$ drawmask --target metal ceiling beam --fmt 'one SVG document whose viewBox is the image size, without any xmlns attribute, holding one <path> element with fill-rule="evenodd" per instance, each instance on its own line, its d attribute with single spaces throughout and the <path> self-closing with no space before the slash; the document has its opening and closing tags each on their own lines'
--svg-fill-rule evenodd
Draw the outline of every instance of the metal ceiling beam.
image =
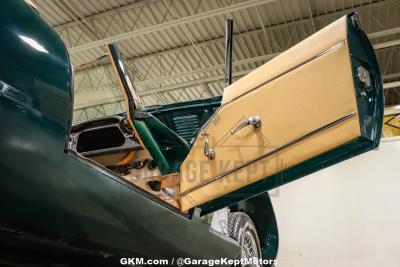
<svg viewBox="0 0 400 267">
<path fill-rule="evenodd" d="M 173 75 L 165 76 L 154 79 L 147 80 L 136 82 L 135 84 L 139 86 L 143 86 L 153 84 L 158 84 L 167 80 L 176 79 L 189 76 L 197 75 L 201 75 L 208 72 L 223 70 L 225 66 L 224 64 L 220 64 L 214 66 L 200 69 L 187 72 L 185 72 Z M 233 62 L 233 66 L 241 66 L 241 65 L 254 63 L 262 61 L 266 61 L 280 54 L 281 53 L 273 53 L 271 54 L 267 54 L 267 55 L 250 58 Z"/>
<path fill-rule="evenodd" d="M 185 77 L 189 76 L 198 75 L 202 76 L 205 73 L 214 71 L 223 70 L 224 64 L 214 66 L 176 74 L 174 75 L 162 76 L 158 78 L 141 81 L 137 81 L 136 84 L 137 86 L 142 87 L 152 84 L 154 85 L 158 85 L 168 80 L 176 79 Z M 262 61 L 266 61 L 276 56 L 281 53 L 273 53 L 262 56 L 255 57 L 237 61 L 232 64 L 237 65 L 235 66 L 254 63 Z M 381 31 L 369 34 L 368 36 L 371 38 L 384 37 L 388 35 L 396 34 L 399 30 L 399 28 L 390 29 Z M 374 46 L 380 49 L 387 47 L 386 43 L 382 43 Z M 241 36 L 249 34 L 249 31 L 244 33 L 238 34 L 235 36 Z M 222 37 L 217 40 L 209 41 L 210 42 L 219 41 L 223 41 Z M 133 58 L 132 61 L 136 61 L 143 58 Z"/>
<path fill-rule="evenodd" d="M 137 57 L 129 58 L 135 61 L 139 61 L 148 59 L 154 57 L 163 56 L 167 54 L 177 53 L 177 52 L 185 50 L 192 48 L 192 47 L 191 43 L 190 45 L 185 45 L 170 49 L 156 52 L 141 56 Z M 225 36 L 222 36 L 208 40 L 194 43 L 199 47 L 212 45 L 218 43 L 223 43 L 225 40 Z M 235 39 L 244 37 L 257 34 L 263 32 L 263 28 L 259 28 L 257 29 L 240 33 L 235 33 L 233 37 L 235 38 Z"/>
<path fill-rule="evenodd" d="M 84 19 L 89 20 L 87 21 L 99 19 L 103 17 L 110 16 L 114 15 L 114 14 L 133 9 L 140 7 L 159 1 L 160 0 L 140 0 L 142 1 L 127 4 L 119 7 L 110 9 L 96 14 L 85 16 Z M 369 3 L 362 4 L 359 6 L 355 6 L 354 8 L 346 9 L 344 11 L 347 10 L 351 11 L 356 9 L 359 10 L 365 7 L 370 7 L 371 9 L 373 5 L 375 7 L 384 4 L 389 4 L 392 2 L 396 2 L 397 0 L 385 0 L 383 1 L 377 1 Z M 73 21 L 69 22 L 63 23 L 62 24 L 54 25 L 52 26 L 57 30 L 61 30 L 65 28 L 76 26 L 80 23 L 79 22 Z M 343 13 L 343 10 L 338 12 Z"/>
<path fill-rule="evenodd" d="M 383 79 L 385 80 L 389 79 L 393 79 L 400 78 L 400 73 L 392 73 L 394 74 L 389 74 L 383 75 Z"/>
<path fill-rule="evenodd" d="M 333 16 L 341 16 L 353 11 L 359 11 L 368 10 L 372 8 L 376 8 L 380 6 L 393 3 L 398 0 L 387 0 L 383 1 L 369 3 L 356 7 L 346 9 L 339 11 L 328 13 L 316 16 L 314 16 L 314 20 L 316 21 L 332 17 Z M 145 60 L 152 57 L 161 56 L 172 53 L 174 53 L 191 48 L 191 45 L 185 45 L 175 48 L 151 53 L 142 56 L 131 58 L 137 61 Z M 269 32 L 280 29 L 299 25 L 303 24 L 310 23 L 310 18 L 305 18 L 303 19 L 297 20 L 285 23 L 278 24 L 264 27 L 267 32 Z M 374 33 L 368 35 L 370 39 L 386 36 L 398 33 L 400 32 L 400 28 L 394 28 L 387 30 L 381 31 Z M 258 34 L 264 32 L 264 29 L 262 27 L 249 31 L 234 34 L 234 38 L 236 39 Z M 208 40 L 194 43 L 198 46 L 206 46 L 211 45 L 217 43 L 223 43 L 225 39 L 224 35 L 216 38 Z"/>
<path fill-rule="evenodd" d="M 159 78 L 152 79 L 141 81 L 136 82 L 136 85 L 142 87 L 146 85 L 155 84 L 160 84 L 168 80 L 177 79 L 189 76 L 197 75 L 201 75 L 208 72 L 217 71 L 222 71 L 224 68 L 224 64 L 221 64 L 210 67 L 204 68 L 181 73 L 173 75 L 159 77 Z M 267 55 L 250 58 L 233 62 L 233 66 L 239 66 L 241 65 L 254 63 L 271 59 L 280 54 L 280 53 L 267 54 Z M 386 34 L 392 34 L 393 31 L 389 30 L 385 30 L 385 31 L 373 33 L 367 36 L 375 36 L 384 37 L 383 32 Z M 383 43 L 379 43 L 374 45 L 374 49 L 381 49 L 389 47 L 386 43 L 393 43 L 391 42 L 385 42 Z M 400 42 L 400 39 L 394 42 Z"/>
<path fill-rule="evenodd" d="M 123 102 L 125 101 L 123 97 L 115 97 L 107 99 L 107 101 L 104 101 L 104 99 L 98 100 L 93 101 L 79 105 L 77 105 L 74 107 L 74 111 L 78 111 L 84 109 L 95 107 L 101 105 L 105 106 L 106 105 Z"/>
<path fill-rule="evenodd" d="M 372 8 L 376 8 L 380 6 L 394 3 L 398 0 L 386 0 L 382 1 L 370 2 L 339 11 L 336 11 L 314 16 L 315 21 L 332 17 L 333 16 L 340 16 L 350 13 L 348 12 L 368 10 Z M 172 27 L 163 23 L 122 34 L 124 38 L 122 39 L 130 38 L 148 33 L 146 29 L 153 31 L 162 30 L 156 28 L 162 25 Z M 267 31 L 269 31 L 305 23 L 310 23 L 310 18 L 304 18 L 294 21 L 265 27 Z M 186 49 L 191 47 L 191 45 L 186 45 L 177 48 L 156 52 L 137 58 L 137 60 L 145 59 L 147 57 L 162 55 L 162 54 L 175 52 L 181 49 Z M 131 8 L 129 4 L 127 7 L 121 7 L 118 12 L 118 8 L 94 15 L 85 17 L 88 20 L 101 17 L 102 16 L 111 15 L 121 11 Z M 95 47 L 103 44 L 96 44 L 91 43 L 71 48 L 69 48 L 70 53 L 76 53 L 88 49 L 93 46 Z M 225 39 L 223 36 L 214 39 L 195 43 L 197 45 L 205 45 L 209 43 L 218 42 Z M 255 30 L 237 34 L 234 36 L 256 34 L 264 30 L 260 28 Z M 74 26 L 74 23 L 67 23 L 67 24 L 56 26 L 56 29 L 60 29 L 64 27 Z M 116 41 L 115 36 L 107 37 L 107 42 Z M 148 2 L 155 2 L 150 0 L 145 3 L 139 2 L 131 5 L 141 5 L 148 4 Z M 184 19 L 189 21 L 183 23 L 189 23 L 192 16 L 188 16 L 177 20 Z M 238 8 L 236 4 L 218 9 L 212 11 L 214 11 L 224 9 L 235 6 Z M 208 12 L 196 14 L 195 16 L 202 15 L 207 15 Z M 269 2 L 279 0 L 264 0 L 261 4 L 265 1 Z M 178 21 L 174 20 L 165 23 L 172 23 Z M 233 12 L 231 11 L 226 11 L 222 13 Z M 252 0 L 253 3 L 258 1 Z M 132 35 L 127 37 L 124 35 L 128 35 Z M 88 44 L 90 47 L 86 48 Z M 98 42 L 104 41 L 100 40 Z M 203 19 L 201 18 L 196 20 Z M 248 2 L 244 2 L 243 4 Z"/>
<path fill-rule="evenodd" d="M 391 82 L 383 84 L 384 89 L 388 89 L 400 87 L 400 81 L 395 81 L 397 82 Z"/>
<path fill-rule="evenodd" d="M 205 75 L 210 72 L 217 71 L 223 71 L 224 67 L 224 64 L 220 64 L 215 66 L 194 70 L 173 75 L 163 76 L 158 78 L 135 82 L 135 85 L 142 88 L 149 85 L 159 85 L 163 82 L 196 75 Z M 218 75 L 214 77 L 206 77 L 192 81 L 191 81 L 164 86 L 160 89 L 142 90 L 141 91 L 146 94 L 152 94 L 158 92 L 164 92 L 164 91 L 180 89 L 185 87 L 196 86 L 202 83 L 219 80 L 223 78 L 223 75 Z M 262 61 L 264 62 L 269 60 L 280 54 L 280 53 L 267 54 L 267 55 L 250 58 L 233 62 L 233 66 L 238 66 L 246 64 L 250 64 Z M 397 28 L 383 31 L 370 34 L 373 37 L 383 37 L 387 34 L 393 34 Z M 248 73 L 254 69 L 250 69 L 243 71 L 234 73 L 234 76 L 239 76 L 244 75 Z M 383 78 L 387 79 L 399 77 L 394 75 L 400 75 L 400 74 L 392 74 Z M 376 47 L 382 48 L 386 43 L 375 44 Z"/>
<path fill-rule="evenodd" d="M 91 35 L 97 39 L 98 39 L 98 37 L 96 31 L 96 30 L 90 22 L 82 15 L 77 7 L 71 2 L 63 0 L 61 0 L 62 5 L 65 6 L 68 11 L 73 17 L 74 21 L 84 26 Z M 78 17 L 78 18 L 76 17 L 77 15 Z"/>
<path fill-rule="evenodd" d="M 398 40 L 394 40 L 373 45 L 374 49 L 377 50 L 381 49 L 388 48 L 400 45 L 400 39 L 396 39 Z"/>
<path fill-rule="evenodd" d="M 248 1 L 242 2 L 224 7 L 207 11 L 190 16 L 183 17 L 178 19 L 171 20 L 163 23 L 157 24 L 139 29 L 108 37 L 78 46 L 70 48 L 69 51 L 72 54 L 92 48 L 107 44 L 107 43 L 112 42 L 119 41 L 139 36 L 146 34 L 164 30 L 170 28 L 185 24 L 220 15 L 256 6 L 273 2 L 277 1 L 279 0 L 250 0 Z"/>
<path fill-rule="evenodd" d="M 93 30 L 91 26 L 88 22 L 87 20 L 82 19 L 82 17 L 78 14 L 77 13 L 75 9 L 71 9 L 70 3 L 62 1 L 56 1 L 55 0 L 54 5 L 64 12 L 68 17 L 72 17 L 73 20 L 76 26 L 78 26 L 82 31 L 86 33 L 86 35 L 90 37 L 90 39 L 98 40 L 96 33 Z M 81 19 L 77 18 L 78 15 Z"/>
<path fill-rule="evenodd" d="M 396 27 L 396 28 L 389 29 L 378 32 L 372 33 L 367 36 L 372 39 L 375 38 L 383 37 L 385 36 L 392 35 L 400 33 L 400 27 Z"/>
<path fill-rule="evenodd" d="M 83 17 L 82 19 L 84 19 L 87 21 L 92 21 L 98 19 L 128 10 L 144 6 L 154 2 L 159 1 L 160 0 L 143 0 L 141 1 L 128 4 L 115 8 L 96 14 Z M 63 30 L 63 29 L 76 26 L 83 22 L 80 20 L 78 21 L 73 21 L 61 24 L 56 25 L 52 26 L 57 30 Z"/>
<path fill-rule="evenodd" d="M 139 91 L 139 94 L 144 97 L 145 96 L 151 95 L 155 93 L 162 93 L 170 91 L 174 91 L 183 89 L 195 86 L 201 86 L 208 83 L 217 81 L 221 81 L 226 77 L 222 74 L 223 75 L 214 75 L 214 76 L 201 79 L 192 81 L 183 82 L 167 86 L 163 86 L 162 88 L 143 90 Z M 238 77 L 243 76 L 247 74 L 253 70 L 253 69 L 249 70 L 245 70 L 234 72 L 232 73 L 232 77 Z"/>
<path fill-rule="evenodd" d="M 162 89 L 146 90 L 144 95 L 152 94 L 172 90 L 178 90 L 184 88 L 198 85 L 208 81 L 211 82 L 224 79 L 222 74 L 222 79 L 217 76 L 208 78 L 208 77 L 199 80 L 182 83 L 175 85 L 170 85 L 173 87 L 163 87 Z M 197 74 L 200 72 L 205 72 L 222 69 L 219 65 L 211 67 L 175 75 L 162 77 L 148 81 L 144 81 L 141 85 L 145 85 L 159 83 L 167 79 L 172 79 Z M 375 7 L 379 5 L 391 3 L 396 1 L 387 0 L 389 1 L 384 1 L 368 3 L 363 6 L 336 12 L 329 13 L 314 17 L 315 20 L 336 16 L 350 12 L 352 10 L 360 10 L 367 8 Z M 290 25 L 295 25 L 305 23 L 310 23 L 310 18 L 306 18 L 296 21 L 266 27 L 267 30 L 270 30 L 287 27 Z M 396 28 L 374 33 L 369 35 L 370 38 L 376 38 L 385 36 L 395 34 L 400 32 L 400 28 Z M 161 55 L 165 53 L 171 53 L 171 52 L 192 47 L 192 44 L 174 49 L 164 51 L 134 59 L 135 60 L 139 60 L 156 55 Z M 400 44 L 398 40 L 377 44 L 378 49 L 389 47 Z M 247 32 L 237 34 L 238 37 L 262 32 L 265 31 L 262 28 Z M 210 43 L 223 41 L 223 36 L 209 41 L 200 42 L 200 45 L 209 45 Z M 260 59 L 258 57 L 244 60 L 243 62 L 247 61 L 251 63 L 269 59 L 268 58 Z M 236 72 L 233 75 L 237 77 L 243 76 L 252 70 L 244 70 L 246 71 Z M 140 85 L 141 82 L 135 83 Z M 384 85 L 387 87 L 392 85 Z M 180 86 L 175 88 L 176 85 L 179 85 Z M 262 57 L 268 57 L 268 55 Z M 152 93 L 146 93 L 150 91 Z"/>
<path fill-rule="evenodd" d="M 207 72 L 219 70 L 223 71 L 223 64 L 199 70 L 179 74 L 145 81 L 141 82 L 136 82 L 135 86 L 142 88 L 151 84 L 160 86 L 160 88 L 150 89 L 145 89 L 139 90 L 140 94 L 144 96 L 152 95 L 156 93 L 163 93 L 168 91 L 172 91 L 184 89 L 190 87 L 198 86 L 212 82 L 223 80 L 224 75 L 214 75 L 210 77 L 206 77 L 190 81 L 184 82 L 179 82 L 174 84 L 161 86 L 161 82 L 164 82 L 168 80 L 175 79 L 187 76 L 198 74 L 202 72 Z M 235 62 L 237 65 L 253 63 L 261 61 L 266 61 L 272 58 L 279 53 L 274 54 L 251 58 Z M 238 71 L 233 73 L 233 77 L 238 77 L 243 76 L 249 73 L 255 69 L 248 69 L 246 70 Z M 391 83 L 385 83 L 385 89 L 388 89 L 398 87 L 398 82 Z M 384 79 L 391 79 L 395 78 L 400 77 L 400 73 L 391 74 L 383 76 Z M 95 106 L 97 105 L 96 101 L 89 106 Z M 85 108 L 88 104 L 88 103 L 82 104 Z M 103 101 L 99 101 L 99 103 L 103 103 Z"/>
<path fill-rule="evenodd" d="M 400 105 L 395 105 L 397 106 L 392 106 L 385 108 L 384 115 L 396 115 L 400 113 Z"/>
</svg>

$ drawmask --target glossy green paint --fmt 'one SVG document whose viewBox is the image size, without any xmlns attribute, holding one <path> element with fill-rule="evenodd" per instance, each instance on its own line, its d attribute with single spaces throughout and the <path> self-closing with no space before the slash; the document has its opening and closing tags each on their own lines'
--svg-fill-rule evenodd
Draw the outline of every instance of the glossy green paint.
<svg viewBox="0 0 400 267">
<path fill-rule="evenodd" d="M 0 68 L 1 82 L 5 83 L 13 88 L 3 92 L 3 99 L 6 98 L 19 104 L 21 110 L 25 110 L 28 117 L 29 113 L 41 119 L 50 127 L 65 139 L 69 128 L 70 116 L 66 115 L 72 112 L 71 102 L 72 98 L 71 86 L 72 72 L 64 44 L 57 36 L 53 30 L 41 21 L 38 14 L 31 7 L 27 7 L 24 1 L 2 1 L 0 24 L 1 41 L 0 46 Z M 42 40 L 54 39 L 51 43 L 45 45 Z M 50 97 L 52 101 L 46 101 Z"/>
<path fill-rule="evenodd" d="M 348 43 L 351 56 L 355 89 L 355 93 L 357 100 L 358 112 L 360 119 L 361 137 L 341 146 L 288 169 L 266 178 L 255 183 L 207 203 L 201 206 L 202 214 L 206 214 L 232 204 L 249 198 L 298 179 L 314 172 L 373 149 L 379 145 L 383 120 L 384 105 L 383 88 L 379 66 L 372 46 L 364 32 L 353 25 L 350 14 L 348 17 Z M 370 89 L 365 89 L 357 79 L 357 69 L 361 63 L 370 73 L 372 81 L 372 85 Z M 360 92 L 366 92 L 365 95 Z"/>
<path fill-rule="evenodd" d="M 175 172 L 179 172 L 179 168 L 189 151 L 189 147 L 187 143 L 174 132 L 166 126 L 155 117 L 151 117 L 143 119 L 134 119 L 133 121 L 134 125 L 140 136 L 144 144 L 153 158 L 162 174 L 166 174 Z"/>
<path fill-rule="evenodd" d="M 64 256 L 74 254 L 73 260 L 83 255 L 96 257 L 129 256 L 142 256 L 151 258 L 174 257 L 213 258 L 226 257 L 235 258 L 239 253 L 239 248 L 235 243 L 209 231 L 209 225 L 194 216 L 186 216 L 166 206 L 160 201 L 100 166 L 69 151 L 64 152 L 72 115 L 72 73 L 67 52 L 60 38 L 39 16 L 35 11 L 21 0 L 4 0 L 2 4 L 0 19 L 0 82 L 0 151 L 1 155 L 0 166 L 0 244 L 3 250 L 22 254 L 32 251 L 43 262 L 47 257 L 56 258 L 59 263 L 73 258 Z M 8 242 L 11 234 L 14 242 Z"/>
<path fill-rule="evenodd" d="M 357 103 L 360 120 L 361 135 L 374 143 L 371 146 L 378 146 L 380 141 L 382 129 L 384 112 L 384 96 L 382 79 L 378 62 L 373 48 L 366 34 L 360 29 L 354 26 L 352 21 L 348 18 L 348 29 L 349 49 L 351 56 L 353 71 L 354 83 L 356 90 Z M 371 88 L 364 88 L 364 87 L 357 77 L 357 70 L 360 66 L 364 67 L 370 74 L 372 84 Z"/>
</svg>

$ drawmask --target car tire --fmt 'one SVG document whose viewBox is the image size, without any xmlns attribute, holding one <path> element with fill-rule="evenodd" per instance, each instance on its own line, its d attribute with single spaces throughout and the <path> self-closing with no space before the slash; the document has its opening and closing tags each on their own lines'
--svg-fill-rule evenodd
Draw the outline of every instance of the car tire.
<svg viewBox="0 0 400 267">
<path fill-rule="evenodd" d="M 261 251 L 260 244 L 257 231 L 250 217 L 246 214 L 242 212 L 234 212 L 230 213 L 228 223 L 228 232 L 231 238 L 238 241 L 241 248 L 241 258 L 254 258 L 261 259 Z M 252 265 L 241 265 L 244 266 L 255 266 L 253 267 L 263 266 L 260 264 L 254 264 Z"/>
</svg>

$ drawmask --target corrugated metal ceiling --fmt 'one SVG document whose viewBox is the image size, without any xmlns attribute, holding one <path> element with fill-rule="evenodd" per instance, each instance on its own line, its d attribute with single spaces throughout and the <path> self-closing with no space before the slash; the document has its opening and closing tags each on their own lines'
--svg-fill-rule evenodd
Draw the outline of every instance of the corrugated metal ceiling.
<svg viewBox="0 0 400 267">
<path fill-rule="evenodd" d="M 364 30 L 371 35 L 373 43 L 389 47 L 377 50 L 380 65 L 386 82 L 396 82 L 400 80 L 400 43 L 400 0 L 263 0 L 259 1 L 251 0 L 146 0 L 139 1 L 127 0 L 33 0 L 42 16 L 59 32 L 70 51 L 73 64 L 80 64 L 103 55 L 106 51 L 97 43 L 119 37 L 118 45 L 134 71 L 135 84 L 144 96 L 147 105 L 162 104 L 214 96 L 222 94 L 223 88 L 224 39 L 225 19 L 234 18 L 234 31 L 233 72 L 235 79 L 244 75 L 278 53 L 283 51 L 345 14 L 355 11 L 360 13 Z M 387 91 L 387 105 L 400 103 L 400 95 L 397 87 Z M 83 86 L 90 87 L 89 83 L 82 82 Z M 90 98 L 87 103 L 94 103 Z"/>
</svg>

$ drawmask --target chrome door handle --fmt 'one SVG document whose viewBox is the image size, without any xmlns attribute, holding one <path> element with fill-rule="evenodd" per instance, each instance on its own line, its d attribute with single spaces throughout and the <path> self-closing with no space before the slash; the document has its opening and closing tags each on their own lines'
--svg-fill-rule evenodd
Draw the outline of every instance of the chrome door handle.
<svg viewBox="0 0 400 267">
<path fill-rule="evenodd" d="M 214 149 L 210 148 L 209 145 L 208 137 L 208 133 L 202 133 L 203 136 L 205 136 L 204 154 L 209 160 L 211 160 L 215 157 L 215 153 Z"/>
<path fill-rule="evenodd" d="M 261 125 L 261 120 L 259 116 L 255 116 L 257 117 L 252 117 L 247 119 L 243 122 L 239 124 L 233 129 L 231 131 L 231 135 L 232 135 L 236 132 L 247 126 L 252 126 L 253 128 L 254 129 L 259 128 Z"/>
</svg>

